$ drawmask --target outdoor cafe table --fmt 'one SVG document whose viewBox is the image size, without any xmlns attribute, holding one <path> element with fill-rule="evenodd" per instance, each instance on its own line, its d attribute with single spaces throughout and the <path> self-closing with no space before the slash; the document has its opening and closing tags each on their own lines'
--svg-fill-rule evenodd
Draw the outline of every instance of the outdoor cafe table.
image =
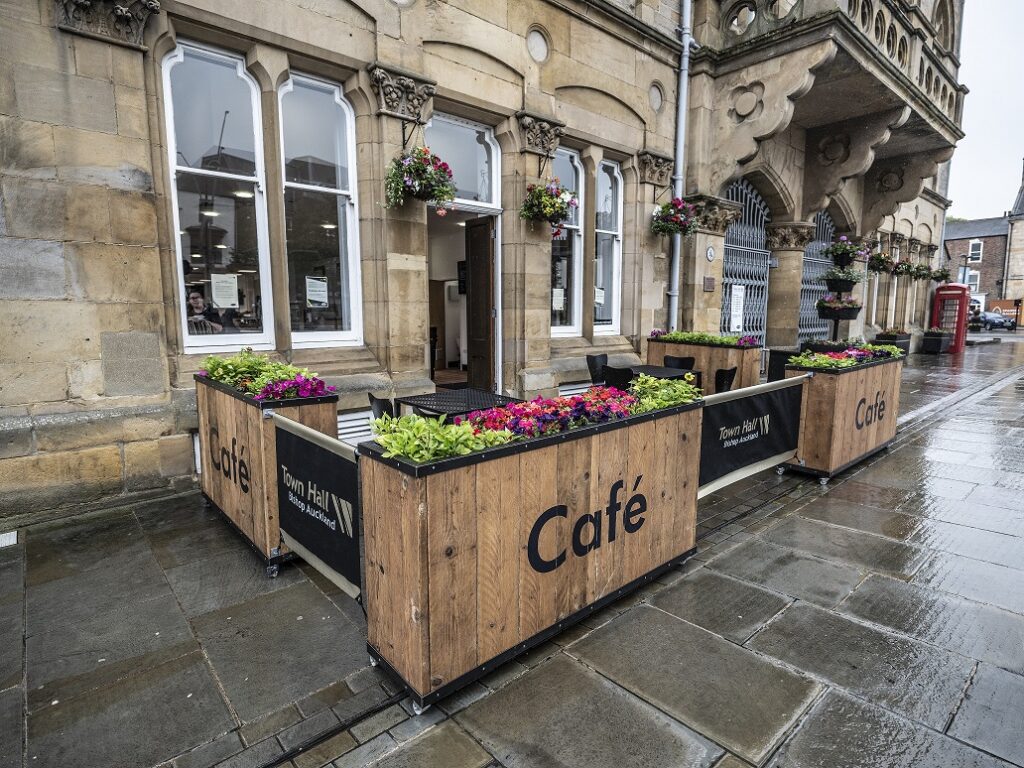
<svg viewBox="0 0 1024 768">
<path fill-rule="evenodd" d="M 654 365 L 635 365 L 629 366 L 635 377 L 642 374 L 661 379 L 681 379 L 688 373 L 698 373 L 698 372 L 677 368 Z"/>
<path fill-rule="evenodd" d="M 502 406 L 521 401 L 516 399 L 473 388 L 465 388 L 450 390 L 439 390 L 434 393 L 396 398 L 396 402 L 423 411 L 440 415 L 455 416 L 463 415 L 473 411 Z"/>
</svg>

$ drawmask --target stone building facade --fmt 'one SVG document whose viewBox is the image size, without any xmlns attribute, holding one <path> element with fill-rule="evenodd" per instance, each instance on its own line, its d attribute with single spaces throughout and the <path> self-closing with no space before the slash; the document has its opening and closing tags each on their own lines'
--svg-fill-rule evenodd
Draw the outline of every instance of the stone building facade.
<svg viewBox="0 0 1024 768">
<path fill-rule="evenodd" d="M 96 0 L 26 0 L 0 4 L 0 314 L 6 333 L 0 359 L 0 525 L 193 486 L 194 374 L 207 354 L 250 346 L 315 370 L 341 389 L 341 410 L 365 409 L 367 395 L 432 391 L 443 372 L 465 373 L 470 383 L 525 397 L 586 379 L 585 354 L 603 351 L 622 364 L 639 360 L 651 328 L 667 326 L 670 242 L 649 232 L 654 205 L 669 199 L 674 148 L 679 5 L 675 0 Z M 683 244 L 678 326 L 718 332 L 744 286 L 743 329 L 779 346 L 825 333 L 808 309 L 820 293 L 818 252 L 828 238 L 843 233 L 907 248 L 916 260 L 933 260 L 945 211 L 945 166 L 959 137 L 965 89 L 957 80 L 962 0 L 694 0 L 685 193 L 698 205 L 698 231 Z M 421 201 L 386 209 L 383 180 L 388 164 L 405 147 L 427 143 L 454 166 L 458 191 L 455 210 L 443 218 Z M 527 186 L 555 176 L 580 192 L 580 213 L 558 236 L 517 216 Z M 919 322 L 926 297 L 894 284 L 875 290 L 871 315 L 843 330 L 853 335 L 884 314 Z"/>
<path fill-rule="evenodd" d="M 983 310 L 988 308 L 990 301 L 1004 299 L 1004 283 L 1010 227 L 1008 216 L 961 221 L 947 221 L 943 249 L 947 264 L 956 281 L 967 284 L 971 287 L 972 300 L 977 300 Z"/>
</svg>

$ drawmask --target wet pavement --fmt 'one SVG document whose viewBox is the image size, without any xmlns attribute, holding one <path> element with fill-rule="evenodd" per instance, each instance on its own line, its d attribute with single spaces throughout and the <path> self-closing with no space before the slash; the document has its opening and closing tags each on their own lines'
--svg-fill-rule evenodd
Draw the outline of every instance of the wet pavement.
<svg viewBox="0 0 1024 768">
<path fill-rule="evenodd" d="M 296 768 L 434 766 L 438 768 L 688 766 L 799 768 L 1024 766 L 1024 343 L 972 346 L 961 358 L 914 357 L 904 373 L 901 430 L 893 448 L 821 487 L 813 478 L 765 473 L 701 500 L 698 554 L 689 562 L 415 717 L 392 680 L 366 665 L 365 624 L 360 608 L 306 565 L 289 565 L 272 581 L 244 543 L 196 494 L 22 530 L 17 544 L 0 550 L 0 768 L 193 768 L 262 766 L 327 728 L 359 720 L 289 763 Z"/>
</svg>

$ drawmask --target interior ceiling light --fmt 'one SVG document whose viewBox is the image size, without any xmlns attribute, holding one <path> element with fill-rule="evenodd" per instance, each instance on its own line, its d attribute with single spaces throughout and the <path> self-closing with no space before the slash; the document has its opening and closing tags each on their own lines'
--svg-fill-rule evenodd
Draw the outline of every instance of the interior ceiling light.
<svg viewBox="0 0 1024 768">
<path fill-rule="evenodd" d="M 223 244 L 217 244 L 215 247 L 218 249 L 227 249 L 228 247 L 227 245 Z"/>
<path fill-rule="evenodd" d="M 199 207 L 199 214 L 210 217 L 220 216 L 220 212 L 216 211 L 212 200 L 205 200 L 200 202 Z"/>
<path fill-rule="evenodd" d="M 250 191 L 243 190 L 239 190 L 234 192 L 234 196 L 241 199 L 250 199 L 254 197 L 254 193 Z"/>
<path fill-rule="evenodd" d="M 321 224 L 321 227 L 327 230 L 333 230 L 338 228 L 338 224 L 327 223 L 323 223 L 325 224 Z"/>
</svg>

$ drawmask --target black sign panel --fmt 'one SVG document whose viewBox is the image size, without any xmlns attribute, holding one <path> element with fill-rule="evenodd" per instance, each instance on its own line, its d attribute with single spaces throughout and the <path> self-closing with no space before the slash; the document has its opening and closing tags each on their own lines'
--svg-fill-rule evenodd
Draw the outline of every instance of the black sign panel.
<svg viewBox="0 0 1024 768">
<path fill-rule="evenodd" d="M 358 471 L 356 463 L 300 436 L 278 427 L 276 433 L 279 514 L 281 529 L 351 584 L 353 597 L 359 594 L 360 576 Z"/>
<path fill-rule="evenodd" d="M 705 406 L 703 413 L 702 437 L 699 484 L 703 486 L 744 467 L 757 464 L 776 456 L 796 450 L 799 437 L 802 385 L 795 385 L 775 390 Z"/>
</svg>

